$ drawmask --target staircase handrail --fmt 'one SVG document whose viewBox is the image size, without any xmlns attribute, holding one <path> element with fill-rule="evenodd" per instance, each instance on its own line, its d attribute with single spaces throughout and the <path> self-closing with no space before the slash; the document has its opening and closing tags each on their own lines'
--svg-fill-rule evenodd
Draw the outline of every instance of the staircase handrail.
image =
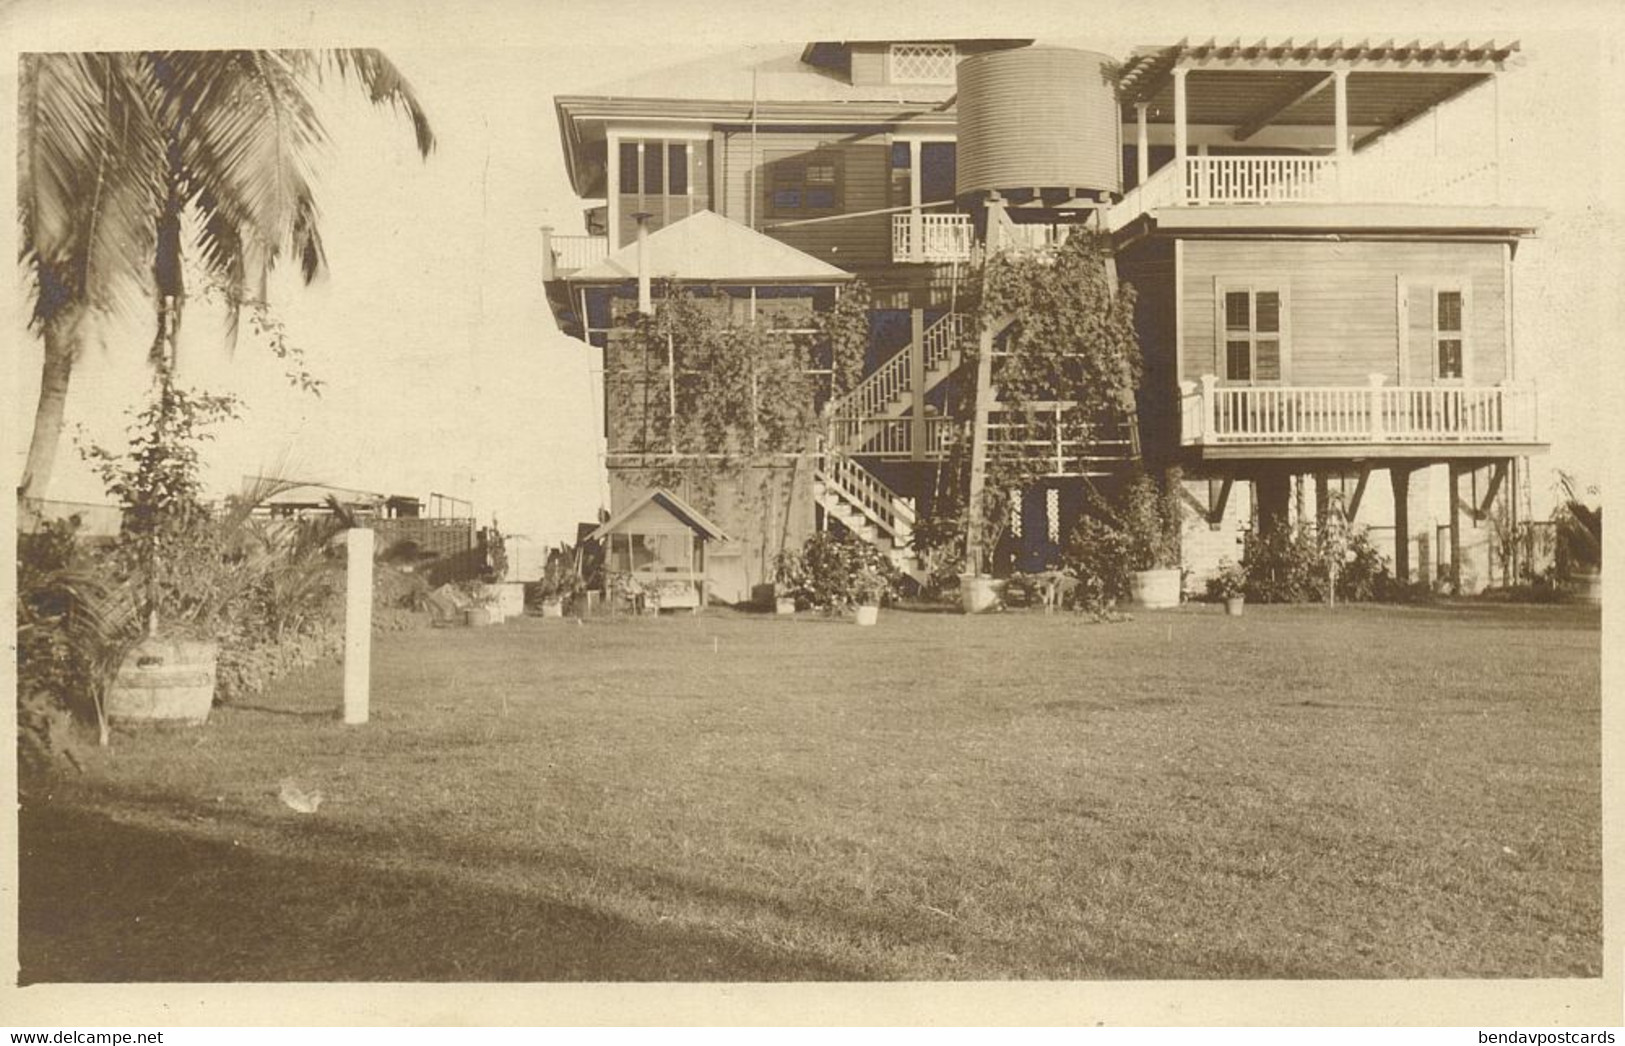
<svg viewBox="0 0 1625 1046">
<path fill-rule="evenodd" d="M 899 543 L 907 542 L 917 518 L 912 501 L 898 495 L 865 468 L 834 448 L 825 447 L 818 471 L 822 479 L 837 490 L 840 495 Z"/>
<path fill-rule="evenodd" d="M 835 405 L 834 414 L 847 417 L 866 417 L 883 413 L 883 408 L 895 397 L 911 390 L 911 343 L 898 351 L 865 377 Z M 950 357 L 963 329 L 964 316 L 958 313 L 946 313 L 927 328 L 922 337 L 928 370 L 940 365 Z"/>
</svg>

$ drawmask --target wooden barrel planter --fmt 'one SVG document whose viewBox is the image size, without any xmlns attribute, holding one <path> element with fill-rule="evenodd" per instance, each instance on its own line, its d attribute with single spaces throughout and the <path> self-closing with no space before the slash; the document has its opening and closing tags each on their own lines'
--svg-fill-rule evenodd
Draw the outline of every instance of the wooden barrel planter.
<svg viewBox="0 0 1625 1046">
<path fill-rule="evenodd" d="M 148 637 L 137 644 L 125 658 L 106 696 L 105 707 L 109 721 L 120 723 L 163 723 L 199 726 L 206 722 L 212 706 L 216 683 L 217 644 L 206 641 Z"/>
<path fill-rule="evenodd" d="M 967 614 L 981 613 L 992 609 L 998 602 L 998 585 L 990 575 L 964 574 L 959 577 L 963 612 Z"/>
<path fill-rule="evenodd" d="M 1142 609 L 1163 609 L 1179 607 L 1181 598 L 1181 572 L 1177 567 L 1133 572 L 1130 579 L 1131 597 L 1134 605 Z"/>
</svg>

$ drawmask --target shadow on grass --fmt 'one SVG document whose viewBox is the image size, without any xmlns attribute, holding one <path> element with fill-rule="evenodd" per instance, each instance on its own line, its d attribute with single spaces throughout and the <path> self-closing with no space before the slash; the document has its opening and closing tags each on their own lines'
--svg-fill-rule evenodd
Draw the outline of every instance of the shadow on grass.
<svg viewBox="0 0 1625 1046">
<path fill-rule="evenodd" d="M 319 860 L 266 854 L 230 843 L 117 822 L 83 808 L 25 808 L 20 815 L 19 982 L 232 981 L 524 981 L 821 980 L 852 979 L 853 973 L 812 957 L 772 952 L 718 935 L 642 927 L 612 916 L 515 891 L 453 881 L 444 875 Z"/>
</svg>

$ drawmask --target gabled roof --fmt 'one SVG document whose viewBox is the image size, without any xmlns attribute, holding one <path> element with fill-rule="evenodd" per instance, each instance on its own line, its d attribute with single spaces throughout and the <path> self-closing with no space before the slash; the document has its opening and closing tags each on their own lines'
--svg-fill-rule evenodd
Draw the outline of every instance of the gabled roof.
<svg viewBox="0 0 1625 1046">
<path fill-rule="evenodd" d="M 852 279 L 851 274 L 744 225 L 707 210 L 698 212 L 648 235 L 649 275 L 689 282 L 828 283 Z M 634 242 L 568 277 L 571 282 L 604 282 L 621 283 L 638 276 L 638 245 Z"/>
<path fill-rule="evenodd" d="M 585 540 L 599 540 L 617 529 L 647 505 L 653 502 L 703 536 L 712 541 L 729 541 L 728 536 L 715 525 L 673 493 L 662 488 L 654 488 L 638 499 L 624 510 L 585 535 Z"/>
</svg>

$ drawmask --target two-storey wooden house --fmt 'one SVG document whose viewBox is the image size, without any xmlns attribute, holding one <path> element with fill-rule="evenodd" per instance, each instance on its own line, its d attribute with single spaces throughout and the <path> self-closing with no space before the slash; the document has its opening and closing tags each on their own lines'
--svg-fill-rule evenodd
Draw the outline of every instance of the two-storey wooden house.
<svg viewBox="0 0 1625 1046">
<path fill-rule="evenodd" d="M 989 250 L 1040 249 L 1079 224 L 1111 234 L 1119 277 L 1134 284 L 1146 373 L 1140 399 L 1140 448 L 1152 465 L 1181 464 L 1193 508 L 1232 543 L 1235 525 L 1286 516 L 1308 479 L 1319 504 L 1336 484 L 1357 515 L 1393 517 L 1395 569 L 1412 574 L 1411 477 L 1445 473 L 1452 536 L 1487 512 L 1515 461 L 1540 449 L 1534 390 L 1521 382 L 1510 326 L 1515 246 L 1538 224 L 1539 212 L 1502 205 L 1498 172 L 1499 128 L 1490 121 L 1473 156 L 1407 151 L 1404 143 L 1462 94 L 1491 92 L 1517 46 L 1338 42 L 1178 45 L 1142 48 L 1124 59 L 1016 40 L 813 42 L 798 53 L 751 53 L 708 61 L 556 102 L 568 171 L 586 206 L 587 236 L 544 233 L 544 276 L 561 328 L 609 351 L 617 319 L 638 305 L 638 275 L 725 288 L 740 316 L 824 308 L 857 275 L 874 291 L 867 375 L 834 409 L 833 437 L 806 478 L 810 489 L 785 537 L 834 520 L 876 542 L 908 568 L 908 536 L 951 434 L 941 399 L 949 382 L 962 381 L 959 302 L 972 260 Z M 1032 556 L 1043 558 L 1072 524 L 1079 479 L 1099 469 L 1057 431 L 1052 465 L 1013 522 Z M 642 493 L 615 480 L 620 461 L 611 418 L 608 465 L 617 501 Z M 1197 536 L 1186 545 L 1201 568 L 1226 548 Z M 764 553 L 746 579 L 762 580 Z"/>
</svg>

